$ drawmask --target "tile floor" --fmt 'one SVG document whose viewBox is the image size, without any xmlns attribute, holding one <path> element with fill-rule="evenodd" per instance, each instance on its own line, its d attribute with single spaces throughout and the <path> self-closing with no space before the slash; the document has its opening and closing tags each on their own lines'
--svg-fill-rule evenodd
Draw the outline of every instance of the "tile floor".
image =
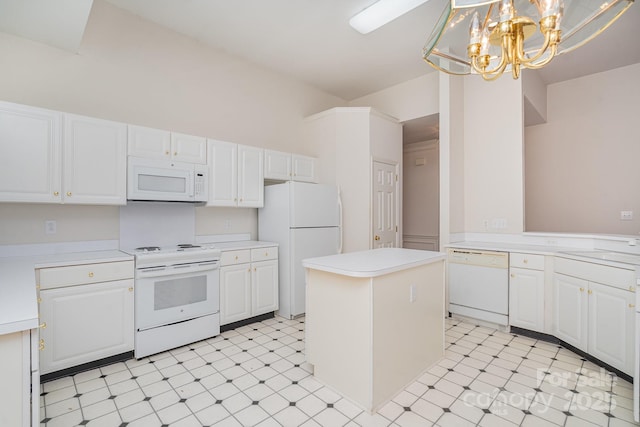
<svg viewBox="0 0 640 427">
<path fill-rule="evenodd" d="M 421 376 L 375 414 L 369 415 L 314 379 L 304 354 L 304 319 L 286 320 L 278 317 L 222 333 L 217 337 L 139 360 L 131 360 L 44 383 L 41 392 L 41 426 L 51 427 L 88 426 L 169 426 L 173 427 L 202 426 L 433 426 L 632 426 L 632 385 L 615 377 L 570 351 L 551 344 L 452 319 L 446 321 L 446 358 Z"/>
</svg>

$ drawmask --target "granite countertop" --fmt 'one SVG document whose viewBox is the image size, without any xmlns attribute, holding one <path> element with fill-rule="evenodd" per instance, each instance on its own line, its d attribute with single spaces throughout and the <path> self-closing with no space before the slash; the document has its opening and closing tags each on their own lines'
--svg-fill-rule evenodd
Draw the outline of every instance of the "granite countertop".
<svg viewBox="0 0 640 427">
<path fill-rule="evenodd" d="M 381 248 L 370 250 L 346 253 L 306 259 L 301 263 L 307 268 L 353 277 L 376 277 L 411 268 L 440 261 L 446 259 L 446 253 L 398 248 Z"/>
</svg>

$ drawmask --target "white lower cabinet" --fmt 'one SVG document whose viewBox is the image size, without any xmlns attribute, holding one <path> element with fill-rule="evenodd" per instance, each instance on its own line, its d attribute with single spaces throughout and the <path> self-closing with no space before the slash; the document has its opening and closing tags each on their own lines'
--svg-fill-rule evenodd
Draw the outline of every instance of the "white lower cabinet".
<svg viewBox="0 0 640 427">
<path fill-rule="evenodd" d="M 635 311 L 635 273 L 631 270 L 559 258 L 556 261 L 556 273 L 554 277 L 555 299 L 555 336 L 573 346 L 584 351 L 605 363 L 630 375 L 634 375 Z M 598 278 L 608 283 L 596 283 L 592 278 Z"/>
<path fill-rule="evenodd" d="M 527 254 L 510 253 L 509 305 L 509 321 L 510 325 L 540 332 L 544 332 L 544 304 L 545 300 L 544 289 L 545 285 L 544 256 Z"/>
<path fill-rule="evenodd" d="M 40 370 L 42 375 L 112 356 L 132 351 L 134 346 L 134 306 L 133 261 L 118 262 L 47 268 L 39 270 L 40 286 L 40 318 L 43 325 L 41 332 Z"/>
<path fill-rule="evenodd" d="M 221 325 L 232 323 L 262 314 L 278 310 L 278 272 L 277 247 L 269 247 L 229 251 L 224 251 L 221 259 L 220 278 L 220 313 Z"/>
<path fill-rule="evenodd" d="M 40 411 L 39 394 L 38 348 L 38 330 L 35 329 L 0 335 L 0 377 L 2 381 L 0 388 L 0 426 L 40 426 L 39 412 Z"/>
</svg>

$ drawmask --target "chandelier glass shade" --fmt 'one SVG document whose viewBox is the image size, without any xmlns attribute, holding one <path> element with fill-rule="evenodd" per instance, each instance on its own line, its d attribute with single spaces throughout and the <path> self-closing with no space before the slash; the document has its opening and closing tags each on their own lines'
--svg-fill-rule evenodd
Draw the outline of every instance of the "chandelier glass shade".
<svg viewBox="0 0 640 427">
<path fill-rule="evenodd" d="M 509 70 L 515 80 L 519 77 L 521 68 L 535 69 L 544 67 L 557 55 L 571 51 L 585 44 L 607 28 L 632 5 L 634 0 L 483 0 L 452 0 L 446 4 L 438 22 L 423 50 L 423 59 L 438 70 L 455 75 L 480 74 L 486 80 L 494 80 Z"/>
</svg>

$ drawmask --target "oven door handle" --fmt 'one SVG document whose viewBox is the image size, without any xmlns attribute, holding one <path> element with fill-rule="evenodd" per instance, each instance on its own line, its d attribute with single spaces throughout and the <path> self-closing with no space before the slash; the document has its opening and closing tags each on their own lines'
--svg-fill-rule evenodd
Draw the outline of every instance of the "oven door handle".
<svg viewBox="0 0 640 427">
<path fill-rule="evenodd" d="M 204 263 L 190 264 L 182 264 L 171 266 L 156 268 L 142 269 L 136 270 L 136 278 L 164 277 L 168 277 L 195 273 L 213 270 L 217 269 L 219 263 L 215 262 L 202 262 Z"/>
</svg>

